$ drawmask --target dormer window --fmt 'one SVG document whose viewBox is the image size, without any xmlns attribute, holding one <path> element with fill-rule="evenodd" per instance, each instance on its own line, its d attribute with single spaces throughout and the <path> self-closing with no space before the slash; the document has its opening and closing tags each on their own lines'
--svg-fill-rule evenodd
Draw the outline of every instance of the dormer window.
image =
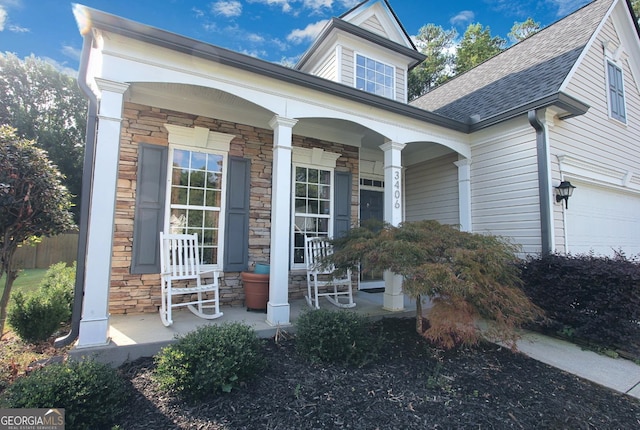
<svg viewBox="0 0 640 430">
<path fill-rule="evenodd" d="M 394 67 L 364 56 L 360 54 L 356 54 L 356 75 L 355 84 L 358 89 L 392 99 L 394 99 L 394 73 L 395 69 Z"/>
</svg>

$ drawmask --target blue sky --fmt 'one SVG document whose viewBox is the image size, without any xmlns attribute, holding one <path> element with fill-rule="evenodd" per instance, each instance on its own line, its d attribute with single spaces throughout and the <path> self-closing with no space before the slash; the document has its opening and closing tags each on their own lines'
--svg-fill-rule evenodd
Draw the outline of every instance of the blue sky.
<svg viewBox="0 0 640 430">
<path fill-rule="evenodd" d="M 341 15 L 359 2 L 358 0 L 207 0 L 80 0 L 78 3 L 152 26 L 273 62 L 294 62 L 308 48 L 313 37 L 330 17 Z M 420 27 L 428 23 L 439 25 L 446 29 L 455 28 L 461 36 L 469 23 L 480 23 L 491 28 L 492 35 L 506 38 L 514 22 L 531 17 L 545 26 L 563 17 L 589 2 L 589 0 L 448 0 L 390 0 L 391 6 L 410 35 L 416 35 Z M 22 58 L 31 54 L 50 61 L 71 74 L 76 70 L 83 41 L 72 16 L 72 2 L 57 0 L 0 0 L 0 52 L 11 52 Z"/>
</svg>

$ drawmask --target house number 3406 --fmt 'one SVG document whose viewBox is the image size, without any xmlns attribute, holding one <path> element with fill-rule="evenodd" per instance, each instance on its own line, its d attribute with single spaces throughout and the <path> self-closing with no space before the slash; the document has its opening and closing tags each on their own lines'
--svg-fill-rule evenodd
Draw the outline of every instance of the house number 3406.
<svg viewBox="0 0 640 430">
<path fill-rule="evenodd" d="M 399 209 L 401 206 L 400 200 L 401 196 L 401 183 L 400 172 L 396 171 L 395 173 L 394 171 L 394 205 L 396 209 Z"/>
</svg>

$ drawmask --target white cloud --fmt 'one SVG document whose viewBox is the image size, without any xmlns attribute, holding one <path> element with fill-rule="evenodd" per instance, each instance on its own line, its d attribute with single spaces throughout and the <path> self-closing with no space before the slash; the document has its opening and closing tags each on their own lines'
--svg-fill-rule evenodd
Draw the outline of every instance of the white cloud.
<svg viewBox="0 0 640 430">
<path fill-rule="evenodd" d="M 196 18 L 201 18 L 205 16 L 205 12 L 199 8 L 193 7 L 192 10 Z"/>
<path fill-rule="evenodd" d="M 19 8 L 23 6 L 23 0 L 0 0 L 0 7 Z"/>
<path fill-rule="evenodd" d="M 5 24 L 7 17 L 7 13 L 5 9 L 1 6 L 0 7 L 0 31 L 3 31 L 5 26 Z"/>
<path fill-rule="evenodd" d="M 283 41 L 278 38 L 275 38 L 271 40 L 271 43 L 275 45 L 279 50 L 284 51 L 288 50 L 289 49 L 289 45 L 284 41 Z"/>
<path fill-rule="evenodd" d="M 81 50 L 68 45 L 64 45 L 61 51 L 65 56 L 75 60 L 79 60 L 81 55 Z"/>
<path fill-rule="evenodd" d="M 246 0 L 250 3 L 257 3 L 275 7 L 280 7 L 284 13 L 291 13 L 297 16 L 300 12 L 299 8 L 294 7 L 299 4 L 304 9 L 309 9 L 314 13 L 320 13 L 326 10 L 333 10 L 335 4 L 339 3 L 341 12 L 345 11 L 341 9 L 349 9 L 361 2 L 361 0 L 283 0 Z"/>
<path fill-rule="evenodd" d="M 340 0 L 341 5 L 346 8 L 350 9 L 357 5 L 359 2 L 360 4 L 360 0 Z"/>
<path fill-rule="evenodd" d="M 25 33 L 30 31 L 29 29 L 21 26 L 17 24 L 11 23 L 11 20 L 9 18 L 9 10 L 14 9 L 23 8 L 22 0 L 0 0 L 0 32 L 4 31 L 5 29 L 11 32 L 18 33 Z"/>
<path fill-rule="evenodd" d="M 465 25 L 469 23 L 472 23 L 475 18 L 475 14 L 473 11 L 465 10 L 460 12 L 456 15 L 450 19 L 450 24 L 454 26 L 459 25 Z"/>
<path fill-rule="evenodd" d="M 283 66 L 287 67 L 292 68 L 296 65 L 300 58 L 300 55 L 296 56 L 290 57 L 282 57 L 278 63 Z"/>
<path fill-rule="evenodd" d="M 565 16 L 575 11 L 586 4 L 592 0 L 546 0 L 546 2 L 551 4 L 553 7 L 557 8 L 556 16 L 560 18 Z"/>
<path fill-rule="evenodd" d="M 242 4 L 238 1 L 232 0 L 230 1 L 219 1 L 215 2 L 210 5 L 212 13 L 217 15 L 221 15 L 227 17 L 234 17 L 242 15 Z"/>
<path fill-rule="evenodd" d="M 295 44 L 299 44 L 307 40 L 313 40 L 320 32 L 324 27 L 327 24 L 328 20 L 322 20 L 308 25 L 303 29 L 298 29 L 294 30 L 286 36 L 287 41 Z"/>
<path fill-rule="evenodd" d="M 69 67 L 64 63 L 59 62 L 49 57 L 41 57 L 42 60 L 51 65 L 57 70 L 66 75 L 76 78 L 78 73 L 76 69 Z"/>
<path fill-rule="evenodd" d="M 333 0 L 303 0 L 303 6 L 317 12 L 324 8 L 327 9 L 331 9 L 333 5 Z"/>
<path fill-rule="evenodd" d="M 554 14 L 558 18 L 562 18 L 592 1 L 593 0 L 532 0 L 521 2 L 515 2 L 511 0 L 484 0 L 489 6 L 492 11 L 503 13 L 507 13 L 508 15 L 522 18 L 529 17 L 535 17 L 536 14 L 549 12 Z"/>
<path fill-rule="evenodd" d="M 203 29 L 208 32 L 215 32 L 219 31 L 219 29 L 218 25 L 214 22 L 212 23 L 207 23 L 203 24 Z"/>
<path fill-rule="evenodd" d="M 11 24 L 10 26 L 9 24 L 9 31 L 16 33 L 26 33 L 30 32 L 30 29 L 16 25 Z"/>
<path fill-rule="evenodd" d="M 263 37 L 260 35 L 253 33 L 248 33 L 246 36 L 246 40 L 247 40 L 252 43 L 257 43 L 259 44 L 264 42 L 264 37 Z"/>
<path fill-rule="evenodd" d="M 266 58 L 268 54 L 269 53 L 263 50 L 242 50 L 241 53 L 252 57 L 259 58 Z"/>
<path fill-rule="evenodd" d="M 270 6 L 276 6 L 281 8 L 284 13 L 290 13 L 293 9 L 291 3 L 297 0 L 247 0 L 251 3 L 257 3 L 264 4 Z"/>
</svg>

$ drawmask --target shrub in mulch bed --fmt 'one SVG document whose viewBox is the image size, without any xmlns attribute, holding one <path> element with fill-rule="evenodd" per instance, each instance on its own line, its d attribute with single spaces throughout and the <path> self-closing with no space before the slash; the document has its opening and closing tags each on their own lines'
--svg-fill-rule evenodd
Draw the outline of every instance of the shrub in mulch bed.
<svg viewBox="0 0 640 430">
<path fill-rule="evenodd" d="M 528 259 L 521 265 L 524 290 L 531 300 L 543 309 L 549 319 L 536 327 L 548 333 L 553 332 L 596 348 L 620 349 L 633 356 L 640 359 L 640 264 L 637 259 L 628 258 L 620 253 L 613 258 L 584 255 L 573 256 L 552 254 Z"/>
<path fill-rule="evenodd" d="M 302 313 L 296 321 L 296 343 L 297 351 L 303 356 L 313 362 L 338 363 L 357 366 L 361 366 L 374 359 L 380 344 L 379 334 L 371 330 L 371 325 L 367 317 L 350 311 L 332 311 L 321 309 Z"/>
<path fill-rule="evenodd" d="M 172 391 L 190 399 L 200 399 L 217 395 L 221 392 L 229 392 L 240 384 L 255 377 L 265 364 L 261 354 L 262 342 L 251 327 L 242 323 L 225 323 L 221 325 L 204 326 L 179 338 L 177 342 L 162 349 L 155 359 L 156 366 L 155 379 L 163 389 Z"/>
<path fill-rule="evenodd" d="M 640 427 L 640 401 L 594 384 L 493 344 L 483 343 L 473 348 L 460 348 L 449 351 L 435 349 L 416 333 L 414 319 L 389 319 L 378 321 L 373 330 L 384 333 L 384 342 L 374 361 L 360 367 L 334 363 L 310 362 L 298 353 L 295 336 L 282 336 L 265 342 L 259 353 L 268 365 L 259 374 L 230 392 L 207 396 L 196 402 L 188 401 L 178 393 L 161 389 L 153 377 L 155 367 L 152 359 L 141 359 L 123 366 L 119 369 L 131 383 L 133 393 L 127 411 L 119 422 L 121 428 L 130 430 L 151 428 L 174 429 L 371 429 L 480 428 L 484 429 L 575 428 L 604 429 Z"/>
<path fill-rule="evenodd" d="M 66 429 L 96 429 L 109 428 L 124 410 L 130 390 L 126 388 L 126 383 L 119 375 L 117 371 L 109 366 L 89 360 L 78 362 L 72 361 L 47 365 L 17 379 L 5 391 L 0 399 L 0 406 L 10 408 L 64 408 Z"/>
</svg>

